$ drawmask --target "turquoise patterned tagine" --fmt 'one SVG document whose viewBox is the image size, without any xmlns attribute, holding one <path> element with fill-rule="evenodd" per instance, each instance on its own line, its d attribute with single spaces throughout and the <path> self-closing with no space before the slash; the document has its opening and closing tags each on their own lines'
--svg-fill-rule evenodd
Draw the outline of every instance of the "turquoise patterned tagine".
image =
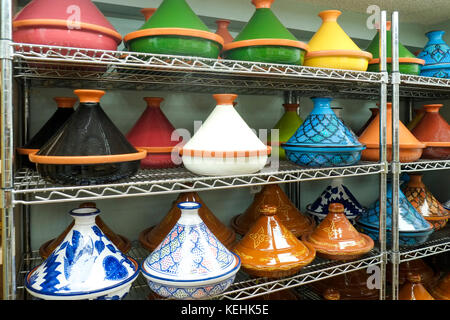
<svg viewBox="0 0 450 320">
<path fill-rule="evenodd" d="M 105 235 L 95 223 L 95 217 L 101 212 L 96 208 L 80 208 L 70 211 L 70 215 L 74 218 L 75 222 L 72 228 L 61 243 L 42 264 L 33 269 L 27 276 L 25 280 L 26 290 L 32 295 L 40 299 L 51 300 L 119 300 L 124 298 L 128 293 L 133 282 L 139 274 L 139 267 L 137 262 L 133 259 L 124 255 Z"/>
<path fill-rule="evenodd" d="M 331 98 L 312 98 L 314 104 L 314 108 L 296 132 L 286 143 L 282 144 L 282 148 L 286 151 L 286 155 L 289 160 L 299 165 L 311 167 L 346 166 L 357 163 L 361 157 L 361 152 L 366 148 L 358 140 L 356 136 L 336 115 L 331 108 Z"/>
<path fill-rule="evenodd" d="M 443 78 L 450 78 L 450 48 L 443 39 L 443 35 L 444 35 L 446 31 L 438 30 L 436 31 L 431 31 L 425 34 L 429 40 L 422 51 L 418 54 L 418 58 L 425 60 L 425 65 L 422 67 L 420 75 L 423 76 Z"/>
<path fill-rule="evenodd" d="M 160 296 L 170 299 L 205 299 L 220 294 L 232 284 L 241 264 L 239 257 L 230 251 L 221 243 L 217 239 L 206 226 L 197 213 L 202 204 L 195 202 L 182 202 L 177 205 L 181 210 L 181 216 L 176 224 L 160 244 L 145 260 L 141 266 L 142 273 L 147 280 L 150 289 Z"/>
<path fill-rule="evenodd" d="M 431 224 L 424 219 L 424 218 L 407 199 L 401 190 L 399 188 L 399 216 L 398 220 L 399 232 L 399 245 L 404 246 L 416 246 L 425 242 L 434 230 Z M 377 242 L 379 238 L 379 199 L 360 215 L 356 222 L 358 229 L 362 232 L 367 234 Z M 392 239 L 392 184 L 388 182 L 387 187 L 386 223 L 387 237 L 388 244 Z"/>
</svg>

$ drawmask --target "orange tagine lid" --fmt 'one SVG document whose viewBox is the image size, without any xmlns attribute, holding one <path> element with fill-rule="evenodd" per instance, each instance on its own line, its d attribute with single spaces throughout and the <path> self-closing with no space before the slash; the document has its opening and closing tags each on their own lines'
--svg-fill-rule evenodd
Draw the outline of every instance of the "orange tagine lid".
<svg viewBox="0 0 450 320">
<path fill-rule="evenodd" d="M 431 293 L 435 299 L 440 300 L 450 300 L 450 273 L 448 273 L 439 281 L 438 285 L 431 290 Z"/>
<path fill-rule="evenodd" d="M 428 292 L 422 284 L 422 279 L 420 275 L 416 274 L 409 274 L 406 282 L 401 288 L 399 292 L 399 300 L 435 300 L 432 295 Z"/>
</svg>

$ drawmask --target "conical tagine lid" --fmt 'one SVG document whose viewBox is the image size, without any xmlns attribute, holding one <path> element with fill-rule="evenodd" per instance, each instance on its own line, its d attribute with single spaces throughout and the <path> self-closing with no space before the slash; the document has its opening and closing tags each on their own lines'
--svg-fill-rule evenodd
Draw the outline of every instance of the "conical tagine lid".
<svg viewBox="0 0 450 320">
<path fill-rule="evenodd" d="M 285 277 L 297 273 L 300 269 L 313 261 L 315 257 L 315 249 L 296 238 L 294 234 L 287 229 L 276 215 L 277 211 L 276 207 L 266 205 L 261 208 L 260 216 L 241 240 L 235 246 L 233 251 L 240 256 L 243 270 L 250 275 L 254 276 L 274 278 Z"/>
<path fill-rule="evenodd" d="M 23 148 L 18 148 L 19 154 L 29 154 L 30 152 L 37 151 L 59 130 L 70 117 L 74 112 L 74 106 L 77 101 L 77 98 L 67 97 L 55 97 L 54 99 L 57 105 L 57 109 L 44 125 L 41 128 L 29 141 Z"/>
<path fill-rule="evenodd" d="M 443 68 L 449 68 L 447 66 L 450 62 L 450 48 L 443 38 L 445 31 L 441 30 L 433 30 L 425 34 L 428 39 L 427 43 L 423 49 L 418 55 L 417 57 L 425 60 L 425 65 L 422 70 L 424 70 L 442 67 Z"/>
<path fill-rule="evenodd" d="M 372 113 L 370 117 L 367 121 L 356 133 L 357 136 L 360 136 L 361 134 L 373 120 L 377 115 L 379 112 L 379 108 L 370 108 L 371 113 Z"/>
<path fill-rule="evenodd" d="M 415 126 L 411 132 L 417 139 L 425 144 L 430 147 L 450 147 L 450 126 L 446 120 L 440 115 L 439 111 L 443 106 L 443 104 L 429 104 L 423 106 L 425 113 L 419 123 Z"/>
<path fill-rule="evenodd" d="M 328 214 L 324 219 L 311 234 L 303 236 L 302 239 L 305 243 L 308 243 L 316 249 L 317 254 L 329 259 L 344 260 L 351 260 L 369 252 L 374 246 L 373 240 L 368 236 L 357 231 L 344 214 L 344 206 L 339 203 L 333 203 L 329 205 Z"/>
<path fill-rule="evenodd" d="M 440 300 L 450 300 L 450 273 L 448 273 L 439 281 L 438 285 L 431 290 L 431 293 L 435 299 Z"/>
<path fill-rule="evenodd" d="M 244 213 L 233 218 L 231 225 L 235 231 L 242 235 L 246 234 L 250 228 L 259 218 L 262 208 L 268 205 L 277 209 L 277 217 L 285 227 L 297 237 L 301 236 L 312 231 L 314 227 L 314 220 L 303 214 L 297 209 L 278 184 L 271 184 L 269 185 L 265 185 L 261 191 L 257 194 L 256 194 L 252 203 Z"/>
<path fill-rule="evenodd" d="M 139 266 L 135 260 L 124 255 L 105 235 L 95 223 L 95 217 L 99 214 L 99 210 L 95 208 L 79 208 L 69 212 L 75 220 L 75 224 L 61 243 L 43 263 L 31 271 L 27 276 L 25 282 L 26 289 L 34 296 L 44 299 L 92 299 L 119 290 L 125 286 L 131 286 L 131 282 L 135 280 L 139 272 Z"/>
<path fill-rule="evenodd" d="M 303 122 L 303 121 L 297 112 L 298 112 L 299 104 L 297 103 L 290 103 L 288 104 L 283 104 L 284 109 L 285 111 L 282 116 L 272 129 L 279 129 L 279 135 L 278 133 L 279 139 L 277 140 L 281 143 L 284 143 L 288 141 L 300 126 Z M 272 141 L 271 139 L 271 135 L 269 132 L 268 139 L 269 145 Z"/>
<path fill-rule="evenodd" d="M 400 289 L 398 294 L 399 300 L 435 300 L 431 294 L 426 290 L 422 283 L 421 275 L 415 274 L 409 274 L 407 280 L 407 281 Z"/>
<path fill-rule="evenodd" d="M 83 164 L 108 163 L 140 160 L 146 156 L 146 151 L 137 151 L 114 124 L 103 110 L 99 103 L 101 98 L 106 92 L 98 90 L 75 90 L 74 93 L 79 96 L 80 104 L 76 111 L 58 132 L 41 148 L 37 154 L 30 154 L 30 159 L 32 162 L 50 164 Z"/>
<path fill-rule="evenodd" d="M 198 211 L 199 216 L 208 228 L 217 238 L 222 244 L 228 248 L 234 243 L 236 236 L 234 231 L 224 225 L 210 210 L 196 192 L 189 192 L 187 193 L 181 193 L 175 201 L 171 209 L 158 225 L 148 228 L 141 232 L 139 239 L 141 245 L 149 251 L 153 251 L 164 239 L 173 227 L 175 226 L 181 215 L 181 211 L 177 204 L 184 202 L 194 202 L 202 204 Z"/>
</svg>

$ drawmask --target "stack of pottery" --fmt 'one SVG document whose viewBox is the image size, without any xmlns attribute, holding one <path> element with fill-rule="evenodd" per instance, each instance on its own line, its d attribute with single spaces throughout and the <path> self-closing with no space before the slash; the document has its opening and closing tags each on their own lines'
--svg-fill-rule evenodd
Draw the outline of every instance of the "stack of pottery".
<svg viewBox="0 0 450 320">
<path fill-rule="evenodd" d="M 432 225 L 424 219 L 424 218 L 407 199 L 401 190 L 399 188 L 399 214 L 398 218 L 399 236 L 399 246 L 416 246 L 425 242 L 434 230 Z M 356 221 L 357 228 L 362 232 L 369 235 L 373 239 L 378 242 L 379 238 L 379 222 L 380 214 L 379 199 L 366 209 Z M 387 184 L 386 222 L 386 236 L 388 243 L 392 240 L 392 182 Z"/>
<path fill-rule="evenodd" d="M 426 220 L 431 223 L 436 231 L 443 228 L 447 223 L 447 222 L 450 217 L 450 212 L 442 206 L 439 202 L 428 189 L 422 181 L 422 174 L 414 174 L 410 173 L 410 181 L 402 186 L 402 191 L 408 200 Z"/>
<path fill-rule="evenodd" d="M 162 242 L 179 220 L 181 215 L 181 211 L 177 204 L 184 202 L 195 202 L 201 204 L 201 206 L 198 210 L 198 214 L 206 226 L 217 238 L 225 247 L 230 248 L 234 244 L 236 237 L 235 231 L 225 226 L 211 211 L 196 192 L 189 192 L 187 193 L 181 193 L 174 202 L 172 207 L 158 225 L 149 227 L 141 232 L 139 236 L 139 242 L 144 248 L 151 252 Z"/>
<path fill-rule="evenodd" d="M 448 273 L 439 281 L 438 285 L 431 290 L 431 293 L 434 298 L 438 300 L 450 300 L 450 273 Z"/>
<path fill-rule="evenodd" d="M 129 143 L 125 137 L 109 118 L 100 105 L 100 99 L 106 92 L 98 90 L 75 90 L 74 93 L 79 97 L 80 105 L 70 118 L 50 140 L 36 153 L 29 154 L 30 161 L 36 163 L 37 170 L 43 178 L 57 184 L 86 185 L 112 182 L 136 174 L 140 165 L 140 160 L 146 157 L 147 151 L 138 151 Z"/>
<path fill-rule="evenodd" d="M 404 46 L 400 43 L 398 44 L 399 66 L 399 73 L 406 74 L 419 75 L 421 68 L 425 63 L 424 59 L 419 59 Z M 372 54 L 374 58 L 369 61 L 368 71 L 376 72 L 380 72 L 380 59 L 379 55 L 380 49 L 380 32 L 379 28 L 377 34 L 369 45 L 366 50 Z M 387 31 L 386 33 L 387 55 L 387 71 L 391 74 L 392 68 L 392 40 L 391 23 L 392 22 L 388 21 L 386 27 Z"/>
<path fill-rule="evenodd" d="M 331 98 L 312 98 L 315 107 L 302 124 L 291 138 L 286 143 L 282 144 L 282 148 L 286 151 L 286 155 L 289 161 L 293 162 L 299 165 L 311 167 L 342 166 L 348 166 L 356 163 L 360 160 L 361 152 L 366 147 L 360 143 L 355 135 L 336 115 L 330 107 Z"/>
<path fill-rule="evenodd" d="M 319 13 L 319 17 L 323 20 L 322 24 L 318 30 L 308 43 L 309 49 L 305 59 L 304 65 L 314 67 L 362 71 L 366 71 L 368 67 L 368 61 L 372 58 L 372 54 L 361 50 L 345 32 L 340 26 L 337 21 L 338 17 L 342 14 L 337 10 L 327 10 Z"/>
<path fill-rule="evenodd" d="M 89 0 L 33 0 L 28 4 L 14 17 L 13 24 L 13 42 L 43 45 L 58 46 L 104 50 L 117 50 L 118 45 L 122 42 L 122 37 L 108 21 L 95 5 Z M 94 55 L 93 51 L 86 54 Z M 43 49 L 35 49 L 41 52 Z"/>
<path fill-rule="evenodd" d="M 398 296 L 400 300 L 435 300 L 422 284 L 422 280 L 420 275 L 411 274 L 408 275 L 406 283 L 400 288 Z"/>
<path fill-rule="evenodd" d="M 374 241 L 368 236 L 358 232 L 345 216 L 344 211 L 344 206 L 339 203 L 331 203 L 328 209 L 329 213 L 321 223 L 316 228 L 312 233 L 302 237 L 302 240 L 316 249 L 317 255 L 327 259 L 336 260 L 354 260 L 372 250 L 374 246 Z"/>
<path fill-rule="evenodd" d="M 78 208 L 69 212 L 74 219 L 74 224 L 63 240 L 43 263 L 36 267 L 28 273 L 25 279 L 26 290 L 32 295 L 40 299 L 51 300 L 116 300 L 123 299 L 129 291 L 133 282 L 139 274 L 139 265 L 134 259 L 126 256 L 112 243 L 95 222 L 96 216 L 101 212 L 95 208 Z"/>
<path fill-rule="evenodd" d="M 423 50 L 419 53 L 417 57 L 421 59 L 425 60 L 425 65 L 422 67 L 420 75 L 422 76 L 442 78 L 450 78 L 450 48 L 443 39 L 443 35 L 445 34 L 445 31 L 438 30 L 434 31 L 431 31 L 425 34 L 428 38 L 428 42 L 425 46 Z"/>
<path fill-rule="evenodd" d="M 168 168 L 178 166 L 174 161 L 178 156 L 178 151 L 175 147 L 178 145 L 181 138 L 175 131 L 174 127 L 170 122 L 162 111 L 160 106 L 164 99 L 157 97 L 144 97 L 147 104 L 146 109 L 126 136 L 129 142 L 136 148 L 147 151 L 147 157 L 141 161 L 141 168 L 147 169 L 158 168 Z"/>
<path fill-rule="evenodd" d="M 328 214 L 328 208 L 331 203 L 341 203 L 344 208 L 344 213 L 347 219 L 353 224 L 355 223 L 355 219 L 364 211 L 364 207 L 360 204 L 347 187 L 338 180 L 333 180 L 332 182 L 313 203 L 306 205 L 307 212 L 313 216 L 317 224 L 320 224 Z"/>
<path fill-rule="evenodd" d="M 414 112 L 414 116 L 412 120 L 407 124 L 407 128 L 411 131 L 415 128 L 420 121 L 421 121 L 425 114 L 425 110 L 422 108 L 418 109 L 415 109 Z"/>
<path fill-rule="evenodd" d="M 303 121 L 298 114 L 299 103 L 287 103 L 283 105 L 285 112 L 276 124 L 272 130 L 279 130 L 278 131 L 278 138 L 277 142 L 272 139 L 272 131 L 268 136 L 268 143 L 272 148 L 272 155 L 276 154 L 276 150 L 278 150 L 279 160 L 285 160 L 286 158 L 285 150 L 279 147 L 282 143 L 286 143 L 292 136 L 300 126 Z"/>
<path fill-rule="evenodd" d="M 399 146 L 400 150 L 399 157 L 400 162 L 412 162 L 418 160 L 422 155 L 423 149 L 425 148 L 425 144 L 421 143 L 406 127 L 400 120 L 399 122 Z M 378 114 L 361 134 L 359 138 L 359 141 L 367 146 L 367 149 L 362 152 L 362 160 L 379 162 L 380 138 L 380 132 L 379 127 L 380 119 L 380 115 Z M 387 134 L 387 159 L 392 160 L 392 125 L 387 125 L 386 136 Z M 392 103 L 387 103 L 387 119 L 386 123 L 388 124 L 392 123 Z"/>
<path fill-rule="evenodd" d="M 105 235 L 122 253 L 126 254 L 131 248 L 131 242 L 124 236 L 114 233 L 105 223 L 101 218 L 99 214 L 95 218 L 95 223 Z M 40 256 L 44 259 L 48 258 L 53 251 L 61 244 L 66 236 L 74 226 L 75 220 L 56 238 L 48 241 L 41 245 L 39 252 Z M 95 203 L 84 203 L 78 208 L 96 208 Z"/>
<path fill-rule="evenodd" d="M 427 159 L 431 159 L 446 160 L 450 159 L 450 126 L 444 118 L 439 114 L 439 110 L 444 105 L 440 104 L 431 104 L 427 105 L 424 105 L 425 113 L 423 117 L 417 125 L 412 129 L 412 134 L 420 141 L 426 145 L 426 147 L 423 151 L 422 158 Z"/>
<path fill-rule="evenodd" d="M 74 112 L 74 106 L 77 101 L 77 98 L 67 97 L 55 97 L 54 99 L 57 105 L 57 110 L 53 114 L 35 135 L 30 139 L 26 145 L 21 148 L 17 148 L 17 152 L 21 155 L 25 155 L 23 164 L 28 167 L 34 169 L 37 167 L 29 161 L 28 156 L 30 153 L 37 152 L 64 124 L 70 117 Z"/>
<path fill-rule="evenodd" d="M 256 277 L 278 278 L 290 276 L 298 272 L 305 266 L 314 260 L 316 253 L 315 249 L 311 246 L 302 242 L 291 232 L 286 228 L 277 216 L 277 208 L 267 205 L 260 208 L 260 215 L 258 219 L 250 228 L 243 238 L 234 246 L 233 251 L 240 256 L 243 270 L 250 275 Z"/>
<path fill-rule="evenodd" d="M 208 175 L 219 176 L 245 174 L 250 174 L 260 171 L 266 164 L 270 150 L 256 135 L 246 123 L 235 109 L 233 102 L 238 96 L 234 94 L 217 94 L 212 96 L 217 100 L 217 105 L 212 112 L 194 135 L 184 146 L 181 152 L 183 164 L 188 170 L 200 175 Z"/>
<path fill-rule="evenodd" d="M 159 54 L 190 56 L 194 56 L 208 58 L 218 58 L 224 44 L 224 40 L 221 36 L 209 31 L 207 27 L 184 0 L 164 0 L 148 21 L 137 30 L 126 35 L 124 39 L 126 47 L 129 51 Z"/>
<path fill-rule="evenodd" d="M 265 185 L 261 191 L 256 194 L 252 203 L 245 212 L 234 217 L 231 222 L 231 226 L 239 235 L 245 235 L 255 222 L 259 219 L 262 208 L 266 206 L 274 206 L 277 210 L 277 219 L 291 232 L 297 237 L 299 237 L 312 231 L 315 226 L 313 219 L 310 218 L 299 211 L 284 192 L 278 184 L 271 184 L 269 185 Z"/>
<path fill-rule="evenodd" d="M 379 108 L 369 108 L 370 112 L 371 110 L 371 115 L 369 119 L 367 121 L 356 133 L 357 136 L 360 136 L 369 125 L 375 118 L 379 113 Z"/>
<path fill-rule="evenodd" d="M 231 252 L 215 237 L 204 223 L 198 214 L 201 204 L 194 202 L 182 202 L 177 205 L 181 210 L 181 217 L 163 240 L 143 262 L 141 266 L 142 273 L 146 279 L 151 290 L 162 297 L 172 299 L 205 299 L 219 294 L 226 290 L 233 282 L 236 274 L 239 270 L 241 264 L 239 257 Z"/>
<path fill-rule="evenodd" d="M 222 56 L 227 59 L 272 63 L 303 65 L 304 57 L 308 47 L 305 43 L 298 41 L 292 33 L 286 29 L 275 15 L 270 8 L 274 0 L 252 0 L 252 2 L 257 9 L 247 24 L 231 43 L 225 44 Z"/>
</svg>

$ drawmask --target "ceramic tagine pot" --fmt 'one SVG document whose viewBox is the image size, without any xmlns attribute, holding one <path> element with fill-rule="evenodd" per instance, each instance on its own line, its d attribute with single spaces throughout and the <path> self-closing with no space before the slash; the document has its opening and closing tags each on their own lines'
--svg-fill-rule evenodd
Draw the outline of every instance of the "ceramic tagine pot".
<svg viewBox="0 0 450 320">
<path fill-rule="evenodd" d="M 215 94 L 213 96 L 217 103 L 217 105 L 192 138 L 186 143 L 181 151 L 183 164 L 188 170 L 200 175 L 207 175 L 218 176 L 248 174 L 254 173 L 260 171 L 266 164 L 271 149 L 263 143 L 249 127 L 235 109 L 233 102 L 238 96 L 234 94 Z"/>
<path fill-rule="evenodd" d="M 125 236 L 119 235 L 113 232 L 105 223 L 101 218 L 99 214 L 95 218 L 95 223 L 105 235 L 122 253 L 126 254 L 131 248 L 131 243 Z M 76 220 L 73 220 L 71 224 L 56 238 L 48 241 L 41 245 L 39 249 L 39 254 L 43 259 L 47 259 L 54 250 L 62 243 L 66 236 L 74 226 Z M 96 208 L 95 203 L 84 203 L 80 205 L 80 208 Z"/>
<path fill-rule="evenodd" d="M 147 280 L 150 289 L 160 296 L 172 299 L 205 299 L 220 294 L 232 284 L 241 264 L 239 257 L 231 252 L 215 237 L 204 223 L 198 214 L 201 204 L 194 202 L 182 202 L 177 205 L 181 210 L 181 216 L 177 223 L 158 246 L 145 260 L 141 266 L 142 273 Z"/>
<path fill-rule="evenodd" d="M 317 225 L 321 223 L 325 219 L 328 214 L 328 208 L 331 203 L 341 203 L 344 207 L 344 213 L 347 219 L 353 224 L 355 224 L 355 219 L 364 211 L 364 207 L 360 204 L 347 187 L 338 179 L 333 181 L 321 194 L 313 203 L 307 205 L 306 209 L 308 214 L 312 215 L 315 220 Z"/>
<path fill-rule="evenodd" d="M 340 10 L 327 10 L 319 13 L 319 17 L 323 20 L 322 24 L 318 30 L 308 43 L 309 49 L 304 62 L 304 66 L 338 69 L 361 71 L 366 71 L 368 67 L 368 61 L 372 58 L 372 54 L 361 50 L 345 32 L 340 26 L 337 21 L 338 17 L 342 14 Z"/>
<path fill-rule="evenodd" d="M 419 109 L 414 109 L 414 116 L 412 120 L 407 124 L 407 128 L 411 131 L 413 130 L 422 119 L 425 114 L 425 109 L 421 108 Z"/>
<path fill-rule="evenodd" d="M 53 114 L 35 135 L 21 148 L 17 148 L 17 153 L 23 156 L 23 165 L 30 168 L 35 169 L 37 166 L 29 161 L 28 156 L 31 153 L 38 152 L 41 147 L 59 130 L 70 117 L 74 112 L 74 106 L 78 99 L 70 97 L 55 97 L 54 99 L 57 105 L 57 110 Z"/>
<path fill-rule="evenodd" d="M 176 160 L 178 157 L 178 149 L 176 148 L 181 138 L 175 131 L 174 127 L 167 118 L 161 109 L 161 104 L 165 99 L 157 97 L 144 97 L 147 104 L 146 109 L 126 136 L 129 142 L 136 148 L 147 151 L 147 157 L 141 160 L 141 168 L 145 169 L 168 168 L 174 167 L 180 165 L 173 162 L 172 155 Z"/>
<path fill-rule="evenodd" d="M 311 232 L 315 226 L 314 220 L 300 212 L 290 200 L 278 184 L 270 184 L 264 186 L 260 192 L 256 194 L 252 203 L 245 212 L 234 217 L 231 221 L 231 226 L 239 235 L 245 235 L 254 223 L 259 219 L 262 208 L 268 205 L 277 208 L 277 219 L 292 233 L 297 237 L 300 237 L 304 234 Z"/>
<path fill-rule="evenodd" d="M 450 273 L 447 273 L 439 282 L 437 286 L 434 287 L 431 291 L 432 296 L 436 299 L 439 300 L 450 300 Z"/>
<path fill-rule="evenodd" d="M 295 235 L 286 228 L 277 216 L 277 208 L 273 206 L 265 205 L 261 209 L 259 218 L 250 228 L 243 238 L 234 246 L 233 251 L 241 257 L 242 269 L 249 275 L 255 277 L 280 278 L 290 276 L 300 271 L 300 269 L 309 264 L 314 260 L 316 253 L 314 247 L 304 243 L 295 237 Z"/>
<path fill-rule="evenodd" d="M 286 29 L 270 8 L 274 0 L 251 0 L 256 9 L 252 17 L 244 28 L 231 43 L 225 44 L 223 51 L 223 57 L 227 59 L 272 63 L 289 64 L 302 65 L 303 63 L 305 54 L 309 46 L 302 42 L 298 41 L 292 33 Z"/>
<path fill-rule="evenodd" d="M 424 243 L 434 230 L 433 226 L 428 222 L 425 219 L 414 207 L 407 199 L 401 190 L 399 190 L 399 215 L 398 219 L 399 235 L 399 246 L 416 246 Z M 369 235 L 373 240 L 378 241 L 379 239 L 379 199 L 378 199 L 362 213 L 356 222 L 358 229 L 362 232 Z M 387 183 L 386 224 L 386 236 L 388 243 L 392 240 L 392 183 Z"/>
<path fill-rule="evenodd" d="M 420 74 L 421 67 L 425 64 L 425 60 L 417 58 L 414 54 L 409 51 L 406 47 L 399 43 L 398 47 L 399 57 L 399 72 L 403 74 L 407 74 L 418 75 Z M 378 27 L 378 31 L 374 38 L 367 48 L 366 51 L 370 52 L 374 57 L 369 61 L 369 65 L 367 71 L 376 72 L 380 72 L 380 59 L 379 55 L 380 49 L 380 31 Z M 390 74 L 392 71 L 392 43 L 391 22 L 387 21 L 386 25 L 387 63 L 387 70 Z"/>
<path fill-rule="evenodd" d="M 347 166 L 359 162 L 361 155 L 361 151 L 365 149 L 364 145 L 360 143 L 355 135 L 336 115 L 330 107 L 332 98 L 312 98 L 315 107 L 292 137 L 285 143 L 281 145 L 286 152 L 288 160 L 299 165 L 308 167 Z"/>
<path fill-rule="evenodd" d="M 416 125 L 412 131 L 412 134 L 420 141 L 426 145 L 426 147 L 423 151 L 422 158 L 427 159 L 450 160 L 450 126 L 444 118 L 439 114 L 439 110 L 444 105 L 440 104 L 431 104 L 429 105 L 424 105 L 425 113 L 421 121 Z"/>
<path fill-rule="evenodd" d="M 105 113 L 99 103 L 105 92 L 98 90 L 75 90 L 74 93 L 79 97 L 80 103 L 76 111 L 52 138 L 37 152 L 29 155 L 30 161 L 37 164 L 37 170 L 43 178 L 57 184 L 83 185 L 113 182 L 136 174 L 140 165 L 140 160 L 146 157 L 147 151 L 137 151 L 126 139 Z"/>
<path fill-rule="evenodd" d="M 196 192 L 189 192 L 187 193 L 181 193 L 174 202 L 172 207 L 170 210 L 158 225 L 149 227 L 141 232 L 139 236 L 139 242 L 144 248 L 151 252 L 162 242 L 179 220 L 181 215 L 181 211 L 177 204 L 184 202 L 196 202 L 201 204 L 201 206 L 198 210 L 198 214 L 206 226 L 226 248 L 230 248 L 235 243 L 236 235 L 234 231 L 223 224 L 211 211 Z"/>
<path fill-rule="evenodd" d="M 273 130 L 278 130 L 278 140 L 276 141 L 272 140 L 272 129 L 268 136 L 268 143 L 272 148 L 272 155 L 274 156 L 276 150 L 278 150 L 278 155 L 280 160 L 286 160 L 286 155 L 284 149 L 279 147 L 282 143 L 286 143 L 292 136 L 300 126 L 303 121 L 300 117 L 298 113 L 299 103 L 288 103 L 283 105 L 285 112 L 273 128 Z"/>
<path fill-rule="evenodd" d="M 371 110 L 371 115 L 369 119 L 367 121 L 356 133 L 357 136 L 359 137 L 362 133 L 369 125 L 375 118 L 379 113 L 379 108 L 369 108 L 370 112 Z"/>
<path fill-rule="evenodd" d="M 435 300 L 431 295 L 425 288 L 422 283 L 421 276 L 416 274 L 409 274 L 406 282 L 400 289 L 398 295 L 399 300 Z"/>
<path fill-rule="evenodd" d="M 227 44 L 233 41 L 234 39 L 232 35 L 230 33 L 228 29 L 228 27 L 230 23 L 230 21 L 225 19 L 220 19 L 216 20 L 217 27 L 216 34 L 220 35 L 223 39 L 224 40 L 224 44 Z"/>
<path fill-rule="evenodd" d="M 374 246 L 373 240 L 368 236 L 358 232 L 345 216 L 344 211 L 344 206 L 339 203 L 330 203 L 328 210 L 328 214 L 325 218 L 316 228 L 313 232 L 302 237 L 303 242 L 311 245 L 316 249 L 317 255 L 327 259 L 336 260 L 353 260 L 369 252 Z"/>
<path fill-rule="evenodd" d="M 224 40 L 221 36 L 209 31 L 209 29 L 193 11 L 185 0 L 164 0 L 151 17 L 143 26 L 136 31 L 127 34 L 124 38 L 124 43 L 129 51 L 158 54 L 173 55 L 192 56 L 208 58 L 218 58 L 224 44 Z"/>
<path fill-rule="evenodd" d="M 450 78 L 450 48 L 443 39 L 443 35 L 445 34 L 445 31 L 439 30 L 434 30 L 436 31 L 431 31 L 425 34 L 428 39 L 428 42 L 423 49 L 418 55 L 417 57 L 421 59 L 425 60 L 425 65 L 422 67 L 420 75 L 422 76 L 442 78 Z"/>
<path fill-rule="evenodd" d="M 416 259 L 412 260 L 403 262 L 399 264 L 398 282 L 400 286 L 406 283 L 409 275 L 420 275 L 421 279 L 421 282 L 426 289 L 429 290 L 435 286 L 438 282 L 440 273 L 435 271 L 422 259 Z M 386 269 L 386 277 L 387 281 L 392 282 L 392 264 L 388 263 Z"/>
<path fill-rule="evenodd" d="M 423 150 L 426 145 L 420 142 L 406 127 L 400 120 L 399 123 L 399 149 L 400 147 L 399 158 L 400 162 L 413 162 L 418 160 L 422 155 Z M 367 148 L 362 153 L 361 160 L 379 162 L 379 154 L 380 140 L 379 131 L 380 115 L 378 114 L 372 121 L 367 128 L 363 131 L 359 137 L 359 141 L 365 144 Z M 388 125 L 386 130 L 387 140 L 387 159 L 392 161 L 392 126 Z M 392 123 L 392 103 L 387 103 L 387 124 Z"/>
<path fill-rule="evenodd" d="M 95 218 L 101 212 L 95 208 L 80 208 L 70 211 L 70 215 L 74 218 L 75 222 L 73 227 L 68 233 L 60 244 L 43 263 L 36 267 L 28 273 L 25 279 L 25 286 L 27 291 L 36 298 L 48 300 L 116 300 L 123 299 L 128 293 L 133 282 L 139 274 L 139 265 L 134 259 L 126 256 L 115 246 L 95 223 Z"/>
<path fill-rule="evenodd" d="M 117 50 L 118 45 L 122 42 L 122 37 L 108 21 L 96 6 L 89 0 L 33 0 L 24 7 L 13 19 L 13 41 L 20 43 L 81 48 L 104 50 Z M 89 52 L 88 55 L 94 55 L 94 52 Z M 43 49 L 35 49 L 40 51 Z"/>
<path fill-rule="evenodd" d="M 427 221 L 431 223 L 436 231 L 443 228 L 447 223 L 447 222 L 450 217 L 450 212 L 442 206 L 439 202 L 428 189 L 422 181 L 422 174 L 412 173 L 410 175 L 410 181 L 402 186 L 402 191 L 408 200 Z"/>
</svg>

